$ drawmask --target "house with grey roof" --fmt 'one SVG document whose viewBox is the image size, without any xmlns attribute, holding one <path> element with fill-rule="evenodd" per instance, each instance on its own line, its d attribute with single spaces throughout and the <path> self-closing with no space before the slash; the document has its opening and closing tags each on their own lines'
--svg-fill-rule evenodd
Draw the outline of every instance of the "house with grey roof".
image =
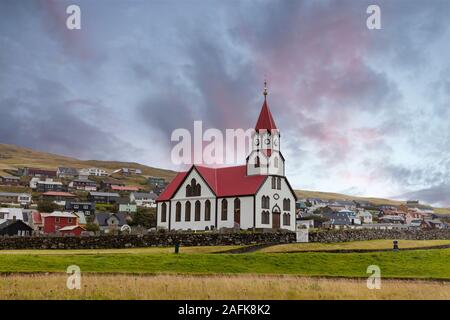
<svg viewBox="0 0 450 320">
<path fill-rule="evenodd" d="M 98 225 L 100 230 L 105 232 L 106 233 L 107 233 L 114 230 L 119 230 L 123 225 L 127 224 L 126 215 L 125 213 L 114 213 L 102 212 L 98 212 L 97 214 L 96 212 L 93 222 L 94 224 Z"/>
<path fill-rule="evenodd" d="M 116 203 L 120 199 L 120 195 L 118 193 L 104 192 L 90 192 L 88 196 L 88 201 L 98 203 L 105 203 L 112 204 Z"/>
</svg>

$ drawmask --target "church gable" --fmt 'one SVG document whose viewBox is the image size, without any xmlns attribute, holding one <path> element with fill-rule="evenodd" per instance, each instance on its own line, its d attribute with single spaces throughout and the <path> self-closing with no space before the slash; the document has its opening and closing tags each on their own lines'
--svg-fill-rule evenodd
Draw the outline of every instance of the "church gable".
<svg viewBox="0 0 450 320">
<path fill-rule="evenodd" d="M 198 197 L 215 197 L 215 193 L 211 189 L 204 179 L 197 170 L 195 166 L 193 166 L 175 193 L 172 199 L 180 199 Z"/>
</svg>

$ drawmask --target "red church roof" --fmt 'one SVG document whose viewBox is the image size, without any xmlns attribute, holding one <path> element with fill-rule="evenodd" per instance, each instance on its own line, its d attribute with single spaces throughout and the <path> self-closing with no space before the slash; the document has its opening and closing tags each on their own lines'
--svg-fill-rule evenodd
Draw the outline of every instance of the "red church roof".
<svg viewBox="0 0 450 320">
<path fill-rule="evenodd" d="M 157 198 L 157 201 L 167 201 L 171 199 L 184 181 L 188 173 L 195 168 L 205 181 L 217 197 L 225 197 L 251 195 L 255 194 L 267 177 L 264 175 L 260 175 L 246 176 L 246 165 L 221 168 L 211 168 L 194 165 L 188 172 L 180 172 L 167 187 L 163 193 Z"/>
<path fill-rule="evenodd" d="M 272 130 L 276 130 L 277 128 L 269 108 L 266 99 L 264 99 L 264 102 L 257 122 L 255 128 L 255 130 L 266 130 L 270 132 Z"/>
</svg>

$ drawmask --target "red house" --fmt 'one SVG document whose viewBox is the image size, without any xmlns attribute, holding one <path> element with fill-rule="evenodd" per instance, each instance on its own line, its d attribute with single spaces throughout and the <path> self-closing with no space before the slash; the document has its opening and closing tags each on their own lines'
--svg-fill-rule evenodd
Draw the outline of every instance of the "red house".
<svg viewBox="0 0 450 320">
<path fill-rule="evenodd" d="M 80 236 L 82 232 L 86 230 L 86 229 L 78 225 L 74 225 L 72 226 L 67 226 L 60 229 L 59 228 L 59 232 L 63 235 L 69 235 L 76 236 Z"/>
<path fill-rule="evenodd" d="M 53 213 L 44 217 L 44 226 L 43 230 L 45 234 L 51 234 L 60 232 L 60 229 L 70 226 L 78 226 L 78 217 L 74 214 L 67 212 L 54 211 Z"/>
</svg>

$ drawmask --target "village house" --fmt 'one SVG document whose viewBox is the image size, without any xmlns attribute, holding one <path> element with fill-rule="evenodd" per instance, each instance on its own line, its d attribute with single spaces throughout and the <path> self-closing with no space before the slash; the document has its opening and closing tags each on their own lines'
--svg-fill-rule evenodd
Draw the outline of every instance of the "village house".
<svg viewBox="0 0 450 320">
<path fill-rule="evenodd" d="M 365 224 L 369 224 L 373 222 L 373 218 L 371 213 L 369 211 L 365 210 L 360 210 L 356 215 L 356 216 L 361 222 L 361 223 Z"/>
<path fill-rule="evenodd" d="M 96 203 L 104 203 L 113 204 L 117 202 L 120 198 L 120 196 L 118 193 L 102 192 L 90 192 L 88 196 L 88 201 Z"/>
<path fill-rule="evenodd" d="M 106 170 L 98 168 L 93 167 L 91 168 L 86 168 L 79 170 L 79 175 L 86 176 L 98 176 L 100 177 L 107 176 L 109 175 Z"/>
<path fill-rule="evenodd" d="M 285 161 L 280 151 L 280 134 L 268 106 L 266 98 L 267 92 L 265 88 L 263 105 L 255 127 L 255 133 L 252 137 L 252 149 L 246 160 L 246 165 L 219 168 L 215 168 L 193 165 L 188 171 L 178 173 L 172 181 L 157 199 L 157 227 L 172 230 L 206 230 L 227 228 L 240 229 L 283 229 L 295 231 L 296 227 L 295 206 L 296 196 L 285 175 Z"/>
<path fill-rule="evenodd" d="M 78 171 L 76 168 L 66 167 L 58 167 L 57 170 L 57 177 L 60 178 L 74 178 L 78 176 Z"/>
<path fill-rule="evenodd" d="M 148 179 L 148 184 L 153 187 L 158 186 L 165 186 L 166 184 L 166 182 L 164 178 L 160 177 L 156 177 L 150 176 Z"/>
<path fill-rule="evenodd" d="M 20 179 L 19 177 L 11 176 L 0 176 L 0 185 L 3 185 L 16 186 L 20 184 Z"/>
<path fill-rule="evenodd" d="M 9 220 L 24 220 L 24 218 L 23 209 L 19 208 L 0 208 L 0 222 L 3 222 Z"/>
<path fill-rule="evenodd" d="M 142 207 L 156 207 L 156 203 L 155 200 L 156 200 L 158 196 L 153 192 L 144 193 L 136 192 L 132 192 L 134 193 L 130 193 L 130 202 L 135 203 L 136 203 L 137 206 Z"/>
<path fill-rule="evenodd" d="M 44 226 L 43 230 L 45 234 L 54 234 L 58 233 L 60 229 L 69 226 L 78 226 L 78 220 L 77 222 L 78 217 L 74 214 L 67 212 L 55 211 L 50 214 L 45 216 L 43 220 L 44 220 Z"/>
<path fill-rule="evenodd" d="M 137 211 L 137 206 L 136 204 L 126 203 L 120 203 L 119 205 L 118 212 L 121 213 L 130 213 L 128 214 L 136 213 Z"/>
<path fill-rule="evenodd" d="M 111 185 L 111 191 L 122 192 L 136 192 L 140 190 L 141 189 L 137 186 L 125 186 L 115 185 Z"/>
<path fill-rule="evenodd" d="M 68 201 L 72 200 L 77 197 L 75 196 L 77 195 L 67 192 L 49 191 L 42 194 L 42 200 L 47 201 L 52 201 L 57 204 L 63 206 L 65 206 L 67 200 Z"/>
<path fill-rule="evenodd" d="M 58 232 L 59 233 L 64 236 L 80 236 L 82 232 L 86 230 L 85 228 L 80 225 L 72 225 L 70 226 L 66 226 L 59 229 Z"/>
<path fill-rule="evenodd" d="M 95 214 L 94 223 L 94 224 L 98 225 L 100 230 L 106 233 L 113 231 L 119 230 L 123 225 L 127 224 L 126 215 L 125 213 L 113 213 L 101 212 Z"/>
<path fill-rule="evenodd" d="M 91 202 L 82 202 L 70 201 L 66 201 L 65 208 L 66 211 L 71 212 L 83 212 L 86 216 L 90 216 L 94 215 L 95 211 L 95 203 Z"/>
<path fill-rule="evenodd" d="M 97 183 L 94 181 L 87 179 L 73 179 L 69 184 L 69 188 L 75 190 L 94 191 L 98 190 L 97 189 Z"/>
<path fill-rule="evenodd" d="M 127 176 L 136 175 L 140 175 L 142 174 L 142 170 L 141 169 L 131 168 L 121 168 L 114 171 L 113 170 L 113 174 L 116 173 L 118 173 Z"/>
<path fill-rule="evenodd" d="M 21 205 L 26 206 L 30 204 L 32 200 L 32 196 L 29 194 L 25 193 L 5 192 L 0 192 L 0 203 L 10 204 L 14 204 L 17 203 Z"/>
<path fill-rule="evenodd" d="M 30 236 L 32 233 L 33 229 L 27 224 L 21 220 L 11 219 L 13 220 L 9 220 L 2 222 L 4 223 L 0 223 L 0 236 Z"/>
<path fill-rule="evenodd" d="M 40 213 L 40 212 L 36 210 L 32 210 L 30 214 L 29 213 L 29 218 L 28 223 L 33 230 L 38 233 L 43 233 L 43 225 L 44 227 L 43 221 L 43 217 L 49 214 L 44 213 Z"/>
<path fill-rule="evenodd" d="M 52 179 L 47 179 L 43 181 L 36 181 L 35 184 L 35 190 L 42 193 L 50 191 L 54 191 L 58 192 L 63 191 L 64 187 L 62 183 L 63 182 L 55 181 Z M 32 187 L 31 184 L 32 183 L 30 180 L 30 187 Z"/>
<path fill-rule="evenodd" d="M 19 175 L 24 176 L 38 177 L 47 178 L 53 178 L 57 176 L 57 174 L 56 170 L 45 169 L 37 168 L 30 168 L 27 167 L 23 168 L 19 168 L 18 171 Z"/>
<path fill-rule="evenodd" d="M 123 181 L 115 179 L 105 179 L 100 182 L 100 189 L 104 191 L 110 191 L 112 186 L 125 186 L 125 184 Z"/>
</svg>

